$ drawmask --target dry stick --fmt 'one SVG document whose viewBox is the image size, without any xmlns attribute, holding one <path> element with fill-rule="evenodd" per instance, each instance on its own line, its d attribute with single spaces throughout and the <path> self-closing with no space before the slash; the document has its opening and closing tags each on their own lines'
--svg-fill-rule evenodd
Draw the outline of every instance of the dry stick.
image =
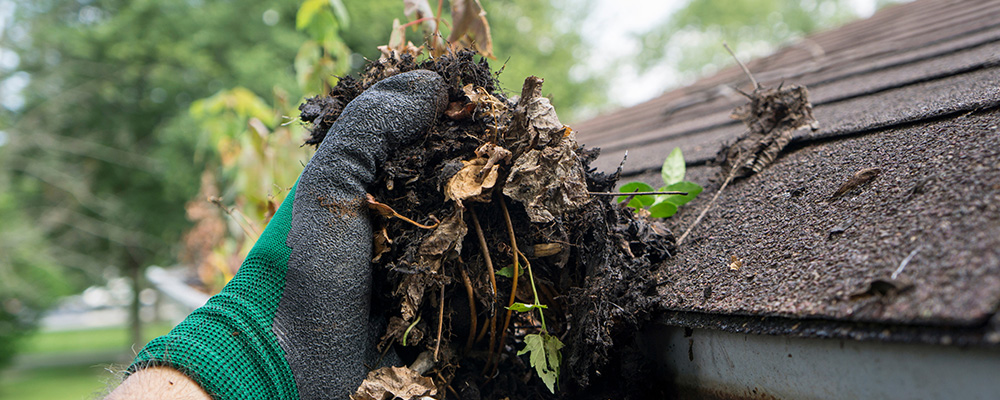
<svg viewBox="0 0 1000 400">
<path fill-rule="evenodd" d="M 700 222 L 707 213 L 713 206 L 717 199 L 728 185 L 734 179 L 737 172 L 746 161 L 747 156 L 741 156 L 734 165 L 729 175 L 714 196 L 708 205 L 699 215 L 696 219 L 681 236 L 677 241 L 677 246 L 682 245 L 685 239 L 690 233 Z M 755 91 L 761 88 L 759 84 L 745 64 L 736 56 L 727 43 L 723 42 L 724 47 L 736 61 L 750 80 L 754 87 Z"/>
<path fill-rule="evenodd" d="M 717 192 L 715 194 L 710 202 L 706 207 L 699 215 L 696 219 L 680 237 L 677 241 L 676 245 L 681 246 L 688 235 L 700 222 L 707 213 L 713 206 L 719 196 L 735 176 L 736 172 L 739 168 L 734 168 Z"/>
<path fill-rule="evenodd" d="M 724 47 L 731 55 L 736 61 L 750 80 L 753 85 L 755 90 L 762 88 L 751 73 L 748 68 L 741 60 L 737 58 L 735 54 L 731 49 L 726 42 L 722 42 Z"/>
<path fill-rule="evenodd" d="M 510 239 L 513 252 L 514 259 L 511 295 L 507 306 L 507 310 L 504 323 L 501 332 L 500 340 L 497 346 L 497 354 L 501 351 L 506 335 L 512 314 L 512 310 L 510 307 L 514 304 L 517 289 L 519 270 L 519 251 L 517 247 L 515 235 L 509 214 L 502 195 L 500 197 L 500 202 Z M 493 372 L 495 373 L 499 363 L 499 356 L 493 366 Z"/>
<path fill-rule="evenodd" d="M 255 241 L 256 241 L 259 235 L 252 222 L 241 212 L 239 210 L 231 209 L 222 204 L 222 199 L 219 197 L 209 197 L 208 200 L 221 209 L 240 226 L 244 233 Z M 234 215 L 234 212 L 239 215 Z"/>
<path fill-rule="evenodd" d="M 497 294 L 495 273 L 494 269 L 481 226 L 476 213 L 473 207 L 469 207 L 473 222 L 477 235 L 479 241 L 480 247 L 488 272 L 492 290 L 490 299 L 492 303 L 495 303 Z M 495 322 L 496 316 L 495 307 L 491 313 L 491 320 L 489 325 L 492 329 L 488 348 L 492 349 L 495 339 Z M 484 324 L 483 330 L 477 337 L 476 341 L 481 340 L 484 335 L 487 324 Z"/>
<path fill-rule="evenodd" d="M 459 268 L 467 293 L 469 302 L 471 325 L 465 348 L 465 353 L 469 353 L 475 338 L 478 323 L 477 318 L 477 313 L 475 305 L 474 294 L 470 278 L 466 272 L 464 265 Z"/>
<path fill-rule="evenodd" d="M 443 283 L 441 285 L 441 296 L 439 311 L 439 316 L 437 336 L 437 342 L 435 348 L 434 357 L 434 361 L 437 362 L 439 361 L 438 356 L 442 337 L 443 325 L 444 307 L 444 303 L 445 287 Z"/>
</svg>

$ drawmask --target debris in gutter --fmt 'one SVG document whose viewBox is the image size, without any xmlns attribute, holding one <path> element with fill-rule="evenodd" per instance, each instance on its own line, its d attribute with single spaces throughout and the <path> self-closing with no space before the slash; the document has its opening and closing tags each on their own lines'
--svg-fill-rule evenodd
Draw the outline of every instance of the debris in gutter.
<svg viewBox="0 0 1000 400">
<path fill-rule="evenodd" d="M 754 86 L 754 90 L 750 94 L 739 91 L 751 101 L 734 109 L 731 118 L 742 120 L 747 127 L 745 133 L 734 143 L 722 149 L 716 157 L 722 167 L 721 175 L 726 179 L 706 207 L 678 240 L 676 245 L 681 246 L 686 238 L 712 207 L 719 196 L 733 179 L 745 177 L 758 173 L 771 164 L 790 141 L 795 131 L 807 128 L 813 130 L 819 129 L 819 122 L 814 118 L 808 92 L 805 86 L 794 85 L 783 89 L 783 84 L 775 88 L 763 88 L 754 78 L 747 67 L 737 58 L 728 45 L 723 44 L 744 71 Z"/>
<path fill-rule="evenodd" d="M 648 220 L 620 207 L 603 194 L 614 188 L 620 174 L 606 175 L 588 166 L 600 153 L 577 144 L 573 130 L 561 123 L 551 103 L 541 95 L 542 78 L 528 77 L 518 100 L 505 96 L 488 64 L 466 51 L 418 62 L 410 55 L 370 63 L 360 79 L 342 78 L 328 97 L 311 98 L 302 106 L 305 123 L 312 123 L 310 143 L 320 143 L 345 105 L 376 81 L 391 75 L 420 68 L 436 71 L 447 84 L 449 107 L 416 145 L 394 149 L 379 169 L 367 203 L 373 215 L 373 313 L 389 321 L 379 346 L 394 349 L 401 360 L 408 361 L 420 350 L 437 354 L 424 376 L 432 380 L 438 397 L 451 392 L 457 398 L 561 398 L 597 391 L 611 398 L 641 385 L 649 372 L 634 334 L 650 318 L 657 301 L 655 276 L 675 250 L 673 234 L 658 221 Z M 534 332 L 547 333 L 567 344 L 561 351 L 560 394 L 551 394 L 526 355 L 517 355 Z M 546 307 L 543 329 L 540 312 L 515 312 L 505 321 L 506 308 L 533 296 Z M 474 387 L 478 395 L 465 396 Z"/>
</svg>

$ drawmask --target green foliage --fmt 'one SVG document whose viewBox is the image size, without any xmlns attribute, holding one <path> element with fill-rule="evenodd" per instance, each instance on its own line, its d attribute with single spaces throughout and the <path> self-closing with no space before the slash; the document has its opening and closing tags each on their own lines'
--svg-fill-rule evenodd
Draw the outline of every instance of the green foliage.
<svg viewBox="0 0 1000 400">
<path fill-rule="evenodd" d="M 341 26 L 349 27 L 349 17 L 345 8 L 340 0 L 305 0 L 296 15 L 296 28 L 307 33 L 310 39 L 303 43 L 295 59 L 296 76 L 298 84 L 306 93 L 315 94 L 327 93 L 336 83 L 337 77 L 345 75 L 350 69 L 350 50 L 339 34 Z"/>
<path fill-rule="evenodd" d="M 687 192 L 687 195 L 672 194 L 644 195 L 635 195 L 628 205 L 637 211 L 646 208 L 652 218 L 666 218 L 674 215 L 679 207 L 691 201 L 704 190 L 701 186 L 693 182 L 683 181 L 686 174 L 686 165 L 680 148 L 675 148 L 666 158 L 661 168 L 661 176 L 664 186 L 654 190 L 650 185 L 640 182 L 630 182 L 619 188 L 619 192 L 625 193 L 663 191 L 679 192 Z M 620 196 L 616 199 L 619 203 L 626 200 L 629 196 Z"/>
<path fill-rule="evenodd" d="M 661 176 L 662 180 L 667 186 L 682 181 L 686 173 L 686 165 L 680 148 L 674 148 L 670 154 L 665 159 L 661 168 Z"/>
<path fill-rule="evenodd" d="M 529 354 L 530 365 L 535 368 L 537 374 L 546 385 L 550 392 L 555 393 L 555 389 L 558 381 L 562 358 L 560 349 L 565 345 L 556 337 L 543 332 L 539 334 L 529 334 L 524 337 L 525 347 L 516 354 L 518 355 Z"/>
<path fill-rule="evenodd" d="M 509 309 L 518 312 L 529 312 L 535 309 L 545 309 L 549 308 L 545 305 L 539 304 L 527 304 L 518 302 L 514 302 L 510 307 L 506 307 Z"/>
<path fill-rule="evenodd" d="M 509 278 L 513 278 L 514 268 L 513 266 L 508 266 L 496 271 L 495 272 L 496 275 L 503 276 Z M 523 268 L 519 268 L 518 272 L 518 276 L 523 275 Z"/>
</svg>

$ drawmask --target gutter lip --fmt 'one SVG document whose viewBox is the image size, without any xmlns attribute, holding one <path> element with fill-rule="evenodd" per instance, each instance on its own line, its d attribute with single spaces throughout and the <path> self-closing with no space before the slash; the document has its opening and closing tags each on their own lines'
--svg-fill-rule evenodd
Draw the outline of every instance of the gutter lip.
<svg viewBox="0 0 1000 400">
<path fill-rule="evenodd" d="M 974 325 L 913 324 L 838 320 L 819 318 L 796 318 L 775 316 L 716 314 L 676 310 L 662 310 L 653 314 L 650 323 L 659 325 L 679 327 L 689 330 L 694 329 L 714 330 L 732 333 L 807 338 L 845 339 L 858 341 L 937 345 L 967 347 L 1000 348 L 1000 318 L 995 314 Z"/>
</svg>

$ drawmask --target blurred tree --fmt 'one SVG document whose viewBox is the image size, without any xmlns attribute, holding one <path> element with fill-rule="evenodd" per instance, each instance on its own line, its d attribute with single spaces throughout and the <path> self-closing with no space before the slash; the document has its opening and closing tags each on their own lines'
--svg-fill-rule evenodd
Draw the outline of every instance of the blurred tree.
<svg viewBox="0 0 1000 400">
<path fill-rule="evenodd" d="M 642 35 L 643 50 L 638 57 L 640 68 L 647 69 L 655 65 L 665 64 L 680 72 L 683 78 L 692 79 L 712 72 L 732 63 L 731 56 L 720 46 L 725 40 L 742 59 L 766 55 L 779 46 L 812 32 L 841 24 L 856 17 L 848 0 L 690 0 L 680 10 L 673 14 L 661 25 Z"/>
<path fill-rule="evenodd" d="M 182 204 L 196 192 L 200 173 L 215 155 L 195 158 L 198 130 L 185 111 L 191 101 L 240 82 L 257 93 L 270 94 L 274 85 L 296 88 L 290 64 L 304 37 L 294 29 L 296 2 L 242 1 L 236 13 L 232 3 L 191 0 L 96 0 L 90 1 L 38 0 L 17 2 L 12 19 L 4 27 L 3 48 L 17 55 L 17 66 L 3 71 L 0 79 L 26 79 L 20 103 L 5 110 L 10 119 L 0 160 L 18 204 L 15 214 L 32 223 L 19 226 L 3 223 L 3 231 L 44 239 L 40 246 L 51 251 L 49 263 L 32 262 L 19 270 L 4 259 L 0 269 L 16 272 L 25 282 L 33 271 L 46 265 L 58 266 L 64 279 L 78 288 L 100 280 L 109 268 L 120 270 L 138 284 L 144 266 L 170 261 L 181 233 L 188 225 Z M 133 335 L 139 334 L 135 317 Z"/>
</svg>

